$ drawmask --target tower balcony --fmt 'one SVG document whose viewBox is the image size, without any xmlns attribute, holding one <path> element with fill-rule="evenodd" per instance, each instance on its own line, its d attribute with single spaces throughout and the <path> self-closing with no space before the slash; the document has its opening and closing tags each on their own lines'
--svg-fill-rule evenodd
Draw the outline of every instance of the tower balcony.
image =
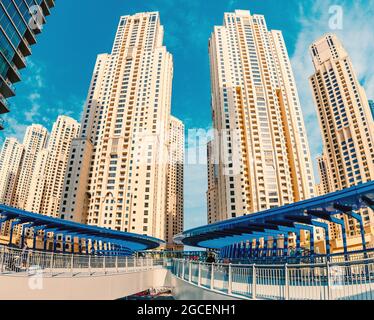
<svg viewBox="0 0 374 320">
<path fill-rule="evenodd" d="M 31 46 L 25 36 L 24 38 L 23 36 L 22 40 L 19 45 L 18 52 L 19 53 L 23 55 L 24 57 L 29 56 L 32 54 Z"/>
<path fill-rule="evenodd" d="M 26 60 L 22 53 L 18 48 L 15 52 L 16 53 L 13 58 L 13 61 L 16 66 L 18 69 L 22 69 L 26 67 Z"/>
<path fill-rule="evenodd" d="M 5 98 L 7 98 L 15 96 L 15 89 L 13 85 L 9 80 L 5 79 L 1 76 L 0 77 L 0 95 Z"/>
<path fill-rule="evenodd" d="M 8 113 L 9 111 L 9 107 L 5 98 L 0 95 L 0 114 Z"/>
<path fill-rule="evenodd" d="M 46 0 L 46 2 L 49 7 L 49 8 L 53 8 L 55 5 L 55 1 L 53 0 Z"/>
<path fill-rule="evenodd" d="M 49 16 L 50 14 L 50 9 L 49 5 L 48 5 L 46 0 L 45 0 L 43 1 L 42 1 L 40 5 L 43 11 L 44 16 Z"/>
</svg>

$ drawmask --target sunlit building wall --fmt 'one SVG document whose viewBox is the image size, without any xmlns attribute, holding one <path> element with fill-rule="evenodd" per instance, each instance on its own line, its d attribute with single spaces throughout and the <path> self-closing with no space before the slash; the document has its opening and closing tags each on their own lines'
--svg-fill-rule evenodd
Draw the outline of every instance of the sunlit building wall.
<svg viewBox="0 0 374 320">
<path fill-rule="evenodd" d="M 164 239 L 166 235 L 167 188 L 168 182 L 168 142 L 171 117 L 171 98 L 173 71 L 173 60 L 163 43 L 164 30 L 158 12 L 150 12 L 121 17 L 111 54 L 99 55 L 96 64 L 81 124 L 82 128 L 79 139 L 74 140 L 65 181 L 60 213 L 61 218 L 117 230 L 149 235 Z"/>
<path fill-rule="evenodd" d="M 363 88 L 359 82 L 350 58 L 337 36 L 333 34 L 327 34 L 313 43 L 310 48 L 315 70 L 314 76 L 310 77 L 310 82 L 319 118 L 324 150 L 324 161 L 328 177 L 329 193 L 374 180 L 374 150 L 373 146 L 374 126 L 371 116 L 367 97 Z M 349 219 L 344 216 L 346 220 L 346 226 L 349 236 L 354 236 L 360 233 L 358 222 L 353 219 Z M 373 225 L 374 219 L 372 210 L 365 209 L 361 213 L 366 226 Z"/>
<path fill-rule="evenodd" d="M 48 143 L 47 147 L 44 151 L 40 153 L 36 162 L 30 189 L 33 192 L 29 192 L 26 208 L 29 211 L 55 217 L 59 215 L 60 204 L 64 179 L 67 167 L 72 140 L 78 136 L 80 125 L 76 120 L 66 116 L 59 116 L 53 127 Z"/>
<path fill-rule="evenodd" d="M 183 232 L 184 230 L 184 149 L 184 144 L 185 140 L 184 135 L 184 123 L 175 117 L 170 117 L 170 121 L 168 141 L 168 156 L 169 158 L 167 166 L 167 185 L 166 198 L 165 241 L 166 239 L 168 249 L 182 249 L 174 244 L 173 240 L 174 236 Z"/>
<path fill-rule="evenodd" d="M 26 209 L 26 204 L 29 194 L 35 191 L 31 189 L 31 182 L 35 169 L 37 158 L 40 153 L 46 146 L 48 135 L 47 129 L 40 125 L 34 124 L 28 127 L 27 127 L 23 142 L 24 152 L 22 162 L 19 171 L 19 176 L 17 180 L 16 187 L 14 195 L 12 199 L 12 206 L 22 209 Z"/>
<path fill-rule="evenodd" d="M 24 148 L 15 138 L 6 138 L 1 151 L 0 156 L 0 204 L 11 205 L 13 196 L 15 191 L 16 185 L 18 179 L 19 171 L 23 156 Z"/>
<path fill-rule="evenodd" d="M 209 42 L 211 74 L 213 125 L 217 132 L 212 147 L 217 156 L 218 198 L 217 205 L 218 221 L 288 204 L 314 196 L 315 186 L 313 170 L 307 136 L 295 81 L 285 43 L 281 31 L 268 31 L 264 15 L 253 15 L 248 11 L 237 10 L 233 13 L 224 13 L 224 25 L 215 27 Z"/>
</svg>

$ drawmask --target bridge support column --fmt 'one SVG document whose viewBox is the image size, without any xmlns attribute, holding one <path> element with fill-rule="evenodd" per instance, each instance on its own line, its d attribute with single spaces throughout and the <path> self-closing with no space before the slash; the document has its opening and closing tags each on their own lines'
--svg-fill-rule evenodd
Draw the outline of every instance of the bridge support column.
<svg viewBox="0 0 374 320">
<path fill-rule="evenodd" d="M 313 256 L 314 256 L 315 252 L 314 239 L 314 229 L 313 229 L 309 231 L 310 235 L 310 255 Z"/>
<path fill-rule="evenodd" d="M 288 235 L 289 237 L 288 233 L 285 233 L 284 236 L 284 242 L 283 253 L 284 257 L 286 257 L 287 259 L 288 255 L 288 240 L 289 242 Z"/>
<path fill-rule="evenodd" d="M 273 241 L 273 257 L 277 257 L 278 241 L 276 237 L 274 236 L 272 237 Z"/>
<path fill-rule="evenodd" d="M 300 231 L 299 229 L 296 233 L 295 231 L 296 251 L 296 256 L 301 256 L 301 241 L 300 237 L 301 237 Z"/>
<path fill-rule="evenodd" d="M 265 236 L 264 241 L 264 254 L 263 254 L 266 259 L 268 255 L 268 244 L 269 238 L 266 238 Z"/>
<path fill-rule="evenodd" d="M 246 245 L 243 241 L 241 245 L 240 255 L 240 259 L 244 259 L 245 255 L 245 249 Z"/>
<path fill-rule="evenodd" d="M 260 239 L 256 239 L 256 244 L 255 255 L 256 259 L 259 255 L 260 245 Z"/>
</svg>

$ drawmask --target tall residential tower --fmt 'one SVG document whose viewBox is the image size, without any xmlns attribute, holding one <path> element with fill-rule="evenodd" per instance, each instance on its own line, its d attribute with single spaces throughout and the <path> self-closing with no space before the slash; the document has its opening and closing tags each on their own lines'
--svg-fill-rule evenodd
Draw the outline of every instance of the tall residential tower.
<svg viewBox="0 0 374 320">
<path fill-rule="evenodd" d="M 207 215 L 208 224 L 212 224 L 219 221 L 218 218 L 218 184 L 217 165 L 214 160 L 213 145 L 212 141 L 209 141 L 207 145 L 207 162 L 208 184 L 208 190 L 206 195 L 207 199 L 207 203 L 208 217 Z"/>
<path fill-rule="evenodd" d="M 74 140 L 64 187 L 64 192 L 61 204 L 61 218 L 113 229 L 149 235 L 164 239 L 166 235 L 166 226 L 168 171 L 169 133 L 171 122 L 171 98 L 173 71 L 173 60 L 163 43 L 164 30 L 157 12 L 150 12 L 121 17 L 111 54 L 98 55 L 82 120 L 82 130 L 79 138 Z"/>
<path fill-rule="evenodd" d="M 165 239 L 167 243 L 168 249 L 180 249 L 175 246 L 173 240 L 174 236 L 183 232 L 184 228 L 184 150 L 184 126 L 183 122 L 172 116 L 170 119 L 168 146 L 168 154 L 169 158 L 167 166 L 167 180 L 166 203 Z"/>
<path fill-rule="evenodd" d="M 31 181 L 28 196 L 26 203 L 26 210 L 48 216 L 57 217 L 59 213 L 63 184 L 69 157 L 72 140 L 77 137 L 79 130 L 79 125 L 77 121 L 67 116 L 59 116 L 53 127 L 51 135 L 46 149 L 40 151 L 34 165 L 34 170 Z"/>
<path fill-rule="evenodd" d="M 37 158 L 40 153 L 46 146 L 48 135 L 47 129 L 40 125 L 34 124 L 28 127 L 27 127 L 23 142 L 24 152 L 23 157 L 22 164 L 19 169 L 19 175 L 15 192 L 12 201 L 12 206 L 22 209 L 26 209 L 25 208 L 29 193 L 35 191 L 31 189 L 31 181 L 35 170 Z"/>
<path fill-rule="evenodd" d="M 314 193 L 314 179 L 308 142 L 297 90 L 286 46 L 281 31 L 268 31 L 264 16 L 260 15 L 251 15 L 249 11 L 238 10 L 233 13 L 224 13 L 224 25 L 215 27 L 209 43 L 211 69 L 213 122 L 216 136 L 212 144 L 212 149 L 217 166 L 218 199 L 217 203 L 218 221 L 288 204 L 312 197 Z"/>
<path fill-rule="evenodd" d="M 309 79 L 312 89 L 321 127 L 324 151 L 324 160 L 328 177 L 329 192 L 333 192 L 370 181 L 374 180 L 374 123 L 371 117 L 368 101 L 364 90 L 358 80 L 350 58 L 337 36 L 332 34 L 327 34 L 312 44 L 310 49 L 316 73 Z M 347 219 L 346 223 L 349 235 L 354 236 L 360 231 L 356 221 L 352 219 Z M 374 221 L 373 212 L 367 209 L 362 212 L 365 225 L 373 225 Z"/>
<path fill-rule="evenodd" d="M 19 170 L 22 160 L 24 147 L 14 138 L 6 138 L 1 151 L 0 156 L 0 204 L 11 205 L 17 182 Z"/>
</svg>

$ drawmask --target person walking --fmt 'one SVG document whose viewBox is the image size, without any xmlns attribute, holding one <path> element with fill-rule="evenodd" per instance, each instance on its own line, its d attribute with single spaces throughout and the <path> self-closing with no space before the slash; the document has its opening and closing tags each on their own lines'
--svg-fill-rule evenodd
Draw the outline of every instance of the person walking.
<svg viewBox="0 0 374 320">
<path fill-rule="evenodd" d="M 27 267 L 27 263 L 29 251 L 28 248 L 27 243 L 25 243 L 21 254 L 22 263 L 22 267 L 25 268 Z"/>
<path fill-rule="evenodd" d="M 207 260 L 205 261 L 208 263 L 212 264 L 216 262 L 215 257 L 214 258 L 213 254 L 210 253 L 208 256 Z"/>
</svg>

